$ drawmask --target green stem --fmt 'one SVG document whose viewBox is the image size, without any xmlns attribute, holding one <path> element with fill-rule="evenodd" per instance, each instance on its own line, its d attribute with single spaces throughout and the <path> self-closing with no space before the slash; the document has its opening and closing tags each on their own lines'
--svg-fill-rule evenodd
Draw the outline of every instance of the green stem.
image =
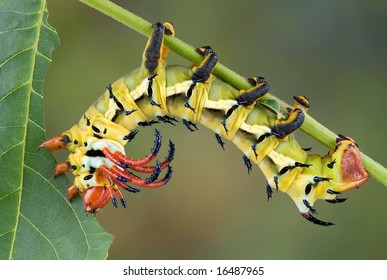
<svg viewBox="0 0 387 280">
<path fill-rule="evenodd" d="M 134 14 L 107 0 L 79 0 L 82 2 L 90 6 L 142 34 L 145 36 L 150 36 L 152 29 L 152 24 Z M 306 115 L 305 121 L 301 128 L 304 132 L 317 140 L 329 148 L 333 148 L 335 145 L 336 134 L 325 127 L 308 115 Z M 246 89 L 250 87 L 250 85 L 246 79 L 218 62 L 213 71 L 214 75 L 238 89 Z M 166 46 L 179 55 L 194 63 L 200 62 L 201 56 L 197 53 L 193 47 L 174 37 L 166 37 L 165 42 Z M 362 161 L 369 174 L 385 186 L 387 186 L 387 169 L 367 156 L 362 153 Z M 267 97 L 277 100 L 282 106 L 288 106 L 286 103 L 271 95 Z"/>
</svg>

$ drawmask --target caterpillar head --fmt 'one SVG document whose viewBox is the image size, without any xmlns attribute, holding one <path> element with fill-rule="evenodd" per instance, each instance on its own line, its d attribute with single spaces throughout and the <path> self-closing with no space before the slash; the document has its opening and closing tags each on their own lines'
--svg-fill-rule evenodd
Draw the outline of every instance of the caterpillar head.
<svg viewBox="0 0 387 280">
<path fill-rule="evenodd" d="M 311 215 L 317 213 L 313 206 L 316 200 L 325 200 L 330 203 L 339 203 L 344 202 L 347 198 L 339 198 L 338 195 L 348 190 L 358 187 L 367 181 L 368 175 L 361 162 L 361 157 L 356 143 L 350 138 L 339 135 L 335 150 L 324 157 L 319 159 L 316 155 L 311 155 L 307 157 L 306 163 L 312 165 L 300 174 L 289 189 L 288 193 L 295 202 L 301 213 L 301 215 L 313 223 L 326 226 L 333 225 L 332 223 L 321 221 Z"/>
<path fill-rule="evenodd" d="M 111 190 L 112 184 L 108 177 L 104 173 L 99 170 L 94 171 L 96 172 L 86 172 L 82 173 L 75 177 L 74 185 L 83 195 L 83 202 L 85 211 L 89 213 L 97 213 L 104 207 L 108 204 L 111 199 L 114 199 L 113 191 Z"/>
<path fill-rule="evenodd" d="M 85 212 L 97 214 L 104 207 L 108 204 L 111 199 L 110 193 L 108 187 L 104 186 L 94 186 L 94 187 L 86 189 L 84 193 L 83 194 L 83 201 Z"/>
</svg>

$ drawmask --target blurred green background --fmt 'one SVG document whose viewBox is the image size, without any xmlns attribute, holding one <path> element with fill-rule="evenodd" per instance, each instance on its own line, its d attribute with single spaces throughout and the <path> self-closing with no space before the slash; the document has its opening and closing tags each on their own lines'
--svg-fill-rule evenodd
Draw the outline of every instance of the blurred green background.
<svg viewBox="0 0 387 280">
<path fill-rule="evenodd" d="M 153 190 L 143 190 L 138 195 L 127 194 L 128 209 L 116 208 L 109 204 L 97 217 L 104 228 L 116 237 L 109 253 L 109 259 L 387 259 L 387 189 L 372 179 L 358 190 L 343 194 L 350 199 L 340 206 L 317 202 L 318 218 L 334 222 L 336 226 L 327 228 L 316 226 L 303 219 L 298 213 L 293 201 L 284 193 L 275 194 L 270 202 L 266 201 L 264 176 L 256 166 L 248 176 L 239 150 L 230 143 L 226 142 L 226 153 L 219 147 L 211 131 L 200 126 L 199 132 L 191 133 L 181 125 L 174 127 L 162 125 L 163 146 L 159 155 L 162 159 L 167 151 L 167 142 L 170 137 L 176 144 L 176 155 L 173 164 L 174 175 L 166 187 Z M 271 93 L 291 103 L 292 95 L 303 94 L 310 98 L 312 107 L 309 113 L 332 130 L 355 138 L 364 152 L 387 166 L 385 117 L 387 86 L 387 1 L 244 1 L 170 1 L 143 1 L 115 1 L 120 5 L 151 22 L 168 20 L 174 23 L 178 37 L 194 46 L 211 45 L 218 53 L 221 62 L 244 76 L 264 75 L 271 85 Z M 58 31 L 62 45 L 55 51 L 46 81 L 45 94 L 47 136 L 57 135 L 77 122 L 87 108 L 105 89 L 106 85 L 139 65 L 146 38 L 102 14 L 74 0 L 68 1 L 48 0 L 49 22 Z M 127 146 L 130 156 L 137 157 L 145 155 L 153 143 L 153 128 L 140 128 L 139 136 Z M 296 134 L 303 146 L 313 146 L 314 151 L 325 154 L 328 150 L 300 132 Z M 170 64 L 191 64 L 172 53 L 169 60 Z M 57 158 L 63 161 L 67 153 L 58 153 Z"/>
</svg>

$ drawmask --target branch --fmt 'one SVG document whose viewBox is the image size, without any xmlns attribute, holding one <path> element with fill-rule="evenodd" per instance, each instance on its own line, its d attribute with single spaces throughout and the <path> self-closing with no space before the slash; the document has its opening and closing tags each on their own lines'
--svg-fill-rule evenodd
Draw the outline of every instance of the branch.
<svg viewBox="0 0 387 280">
<path fill-rule="evenodd" d="M 116 20 L 131 28 L 147 37 L 152 33 L 152 24 L 138 16 L 126 10 L 107 0 L 79 0 Z M 334 148 L 337 135 L 306 114 L 305 120 L 301 128 L 304 132 L 331 149 Z M 165 42 L 166 46 L 179 55 L 194 63 L 199 63 L 202 58 L 193 47 L 175 37 L 166 37 Z M 218 63 L 213 71 L 214 75 L 238 89 L 247 89 L 251 86 L 246 79 L 220 63 Z M 387 169 L 366 155 L 361 152 L 362 161 L 369 174 L 385 186 L 387 186 Z M 267 98 L 274 99 L 284 107 L 290 106 L 273 95 L 267 94 Z"/>
</svg>

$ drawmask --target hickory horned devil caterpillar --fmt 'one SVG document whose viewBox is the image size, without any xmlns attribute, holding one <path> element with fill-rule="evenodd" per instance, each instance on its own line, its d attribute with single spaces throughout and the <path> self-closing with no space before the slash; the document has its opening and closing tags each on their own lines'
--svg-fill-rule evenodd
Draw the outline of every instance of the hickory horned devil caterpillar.
<svg viewBox="0 0 387 280">
<path fill-rule="evenodd" d="M 163 45 L 164 36 L 174 36 L 174 29 L 170 22 L 163 23 L 155 23 L 144 52 L 141 66 L 107 87 L 107 91 L 95 102 L 89 108 L 78 123 L 60 135 L 52 138 L 41 144 L 40 148 L 49 148 L 51 152 L 65 148 L 71 151 L 67 161 L 58 164 L 55 170 L 55 176 L 71 170 L 75 177 L 74 184 L 67 189 L 70 202 L 77 193 L 82 194 L 85 211 L 96 214 L 111 200 L 117 208 L 116 193 L 120 199 L 122 205 L 126 208 L 126 202 L 119 187 L 131 192 L 139 192 L 132 185 L 148 188 L 155 188 L 165 185 L 172 176 L 171 162 L 175 151 L 174 145 L 170 140 L 168 156 L 163 162 L 156 161 L 154 166 L 147 165 L 156 157 L 161 145 L 161 137 L 159 132 L 155 129 L 155 144 L 149 155 L 139 160 L 125 156 L 124 146 L 134 138 L 137 133 L 136 126 L 149 126 L 161 122 L 172 124 L 179 122 L 175 117 L 180 118 L 185 126 L 191 131 L 197 130 L 196 124 L 199 123 L 214 131 L 217 142 L 224 148 L 223 138 L 232 141 L 243 153 L 243 160 L 250 172 L 253 163 L 258 165 L 267 179 L 266 192 L 269 200 L 274 190 L 285 192 L 293 199 L 303 217 L 316 224 L 326 226 L 334 223 L 321 221 L 313 216 L 316 211 L 313 207 L 316 200 L 323 199 L 331 203 L 341 203 L 346 199 L 337 197 L 339 193 L 361 186 L 369 177 L 362 164 L 357 144 L 350 138 L 338 134 L 336 148 L 323 157 L 307 153 L 309 149 L 302 149 L 291 134 L 303 124 L 306 111 L 309 107 L 308 99 L 303 96 L 296 96 L 294 106 L 281 111 L 280 106 L 272 99 L 270 103 L 262 98 L 269 90 L 269 85 L 263 77 L 257 76 L 249 79 L 252 86 L 249 90 L 238 90 L 212 75 L 212 71 L 217 62 L 217 54 L 208 46 L 196 49 L 204 57 L 200 64 L 192 67 L 168 66 L 165 61 L 170 50 Z M 145 179 L 136 176 L 132 171 L 151 174 Z M 158 177 L 163 169 L 167 169 L 165 177 L 158 181 Z"/>
</svg>

